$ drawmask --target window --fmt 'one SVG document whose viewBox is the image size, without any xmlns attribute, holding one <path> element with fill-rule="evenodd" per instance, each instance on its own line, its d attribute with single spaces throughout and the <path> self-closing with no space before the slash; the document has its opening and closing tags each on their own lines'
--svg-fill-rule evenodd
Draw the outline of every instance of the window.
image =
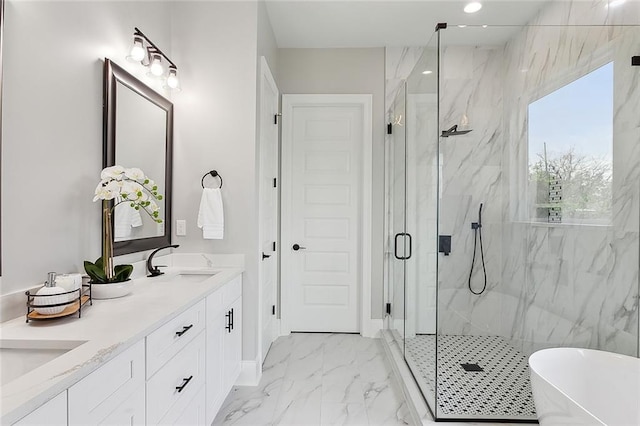
<svg viewBox="0 0 640 426">
<path fill-rule="evenodd" d="M 613 63 L 609 63 L 530 104 L 528 108 L 528 156 L 530 213 L 532 221 L 595 224 L 606 224 L 611 222 L 612 178 L 613 104 Z"/>
</svg>

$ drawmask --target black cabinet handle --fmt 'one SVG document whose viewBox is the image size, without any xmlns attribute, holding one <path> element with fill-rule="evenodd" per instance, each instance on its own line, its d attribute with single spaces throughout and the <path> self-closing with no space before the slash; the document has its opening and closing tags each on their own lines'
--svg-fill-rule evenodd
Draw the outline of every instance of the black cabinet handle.
<svg viewBox="0 0 640 426">
<path fill-rule="evenodd" d="M 230 312 L 231 315 L 230 320 L 230 325 L 232 331 L 234 328 L 234 309 L 232 308 Z"/>
<path fill-rule="evenodd" d="M 192 376 L 183 379 L 184 382 L 183 383 L 181 386 L 177 386 L 176 389 L 178 392 L 178 393 L 182 392 L 182 391 L 192 379 L 193 378 L 193 374 Z"/>
<path fill-rule="evenodd" d="M 183 326 L 183 330 L 175 333 L 178 337 L 180 337 L 184 334 L 190 329 L 193 327 L 193 324 L 191 324 L 187 326 Z"/>
<path fill-rule="evenodd" d="M 228 311 L 225 315 L 226 320 L 227 319 L 226 323 L 225 328 L 229 333 L 231 333 L 232 327 L 232 321 L 231 317 L 232 315 L 232 311 Z"/>
</svg>

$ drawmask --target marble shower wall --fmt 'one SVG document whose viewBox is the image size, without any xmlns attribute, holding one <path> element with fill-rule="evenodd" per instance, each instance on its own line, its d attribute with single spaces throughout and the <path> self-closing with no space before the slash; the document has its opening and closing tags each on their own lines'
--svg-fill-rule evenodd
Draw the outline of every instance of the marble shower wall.
<svg viewBox="0 0 640 426">
<path fill-rule="evenodd" d="M 502 211 L 504 259 L 501 290 L 501 333 L 526 354 L 545 347 L 568 346 L 595 348 L 638 356 L 638 291 L 640 164 L 640 69 L 630 66 L 630 56 L 639 54 L 640 28 L 603 26 L 581 27 L 564 26 L 556 27 L 528 26 L 507 44 L 504 50 L 504 149 L 502 156 L 504 178 Z M 567 83 L 567 76 L 573 74 L 576 78 L 596 68 L 604 62 L 614 60 L 613 217 L 610 226 L 532 224 L 528 222 L 528 208 L 526 204 L 527 153 L 527 109 L 529 103 Z M 638 4 L 629 3 L 630 9 L 609 11 L 602 2 L 576 2 L 555 2 L 541 12 L 534 24 L 581 25 L 638 22 Z"/>
<path fill-rule="evenodd" d="M 445 334 L 496 334 L 500 324 L 500 290 L 502 263 L 502 209 L 502 151 L 503 147 L 502 122 L 502 80 L 498 77 L 502 74 L 503 48 L 492 48 L 461 46 L 447 46 L 441 52 L 440 129 L 446 129 L 458 124 L 459 130 L 472 129 L 470 134 L 439 138 L 441 169 L 440 234 L 452 236 L 452 253 L 448 256 L 439 255 L 438 260 L 438 332 Z M 474 233 L 470 223 L 478 221 L 479 206 L 483 202 L 482 219 L 482 236 L 487 278 L 487 290 L 480 296 L 473 295 L 467 287 L 474 249 Z M 477 293 L 485 285 L 478 239 L 475 264 L 471 278 L 471 286 Z M 443 31 L 442 40 L 446 46 L 447 33 L 454 28 Z"/>
</svg>

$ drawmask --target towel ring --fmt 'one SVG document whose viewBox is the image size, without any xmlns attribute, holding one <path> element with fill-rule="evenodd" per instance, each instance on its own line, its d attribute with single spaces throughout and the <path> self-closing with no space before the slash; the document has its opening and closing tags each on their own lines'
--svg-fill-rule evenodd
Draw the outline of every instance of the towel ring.
<svg viewBox="0 0 640 426">
<path fill-rule="evenodd" d="M 223 181 L 221 175 L 220 176 L 216 170 L 212 170 L 204 174 L 201 181 L 201 185 L 203 189 L 205 188 L 204 183 L 204 179 L 209 175 L 213 177 L 218 177 L 220 181 L 220 185 L 219 188 L 222 188 L 223 184 Z"/>
</svg>

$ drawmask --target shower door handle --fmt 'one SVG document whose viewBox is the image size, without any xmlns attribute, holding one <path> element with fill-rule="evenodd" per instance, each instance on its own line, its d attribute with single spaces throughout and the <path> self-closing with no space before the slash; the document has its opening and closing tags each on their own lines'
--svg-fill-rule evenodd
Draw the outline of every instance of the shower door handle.
<svg viewBox="0 0 640 426">
<path fill-rule="evenodd" d="M 411 235 L 403 232 L 404 233 L 399 233 L 395 235 L 394 244 L 394 257 L 399 260 L 406 260 L 410 258 L 411 256 L 412 248 L 412 244 Z M 408 236 L 409 238 L 409 254 L 408 256 L 398 256 L 398 238 L 402 236 L 403 237 Z M 403 247 L 403 255 L 405 254 L 404 248 L 404 244 Z"/>
</svg>

